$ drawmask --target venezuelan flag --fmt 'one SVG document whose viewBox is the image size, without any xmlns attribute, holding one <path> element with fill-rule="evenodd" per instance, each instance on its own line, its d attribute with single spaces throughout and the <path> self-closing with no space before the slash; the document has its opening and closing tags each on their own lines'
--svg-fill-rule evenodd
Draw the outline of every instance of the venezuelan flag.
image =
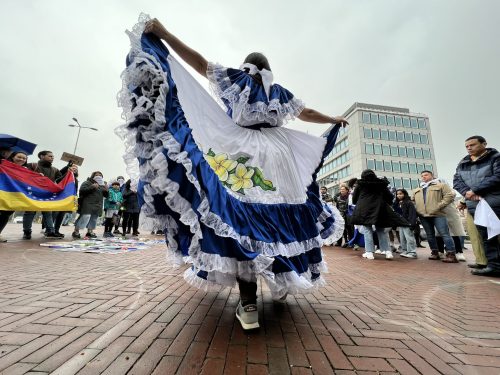
<svg viewBox="0 0 500 375">
<path fill-rule="evenodd" d="M 29 211 L 73 211 L 76 209 L 75 180 L 72 173 L 67 173 L 63 180 L 57 184 L 52 181 L 48 178 L 30 170 L 5 160 L 2 160 L 0 164 L 0 210 Z"/>
</svg>

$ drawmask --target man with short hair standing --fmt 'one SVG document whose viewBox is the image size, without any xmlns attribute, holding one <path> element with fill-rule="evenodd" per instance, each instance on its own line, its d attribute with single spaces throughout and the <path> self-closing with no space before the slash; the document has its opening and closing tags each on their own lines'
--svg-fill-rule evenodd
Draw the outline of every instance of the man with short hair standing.
<svg viewBox="0 0 500 375">
<path fill-rule="evenodd" d="M 52 166 L 54 156 L 52 152 L 47 150 L 38 152 L 39 163 L 28 163 L 28 169 L 41 174 L 47 177 L 54 182 L 62 177 L 61 172 L 56 168 Z M 46 228 L 45 237 L 50 238 L 61 238 L 65 235 L 60 235 L 55 233 L 53 217 L 52 212 L 42 212 L 42 213 Z M 32 225 L 35 214 L 33 211 L 25 211 L 23 218 L 23 230 L 24 234 L 23 239 L 27 240 L 31 239 Z"/>
<path fill-rule="evenodd" d="M 446 263 L 458 263 L 456 256 L 454 242 L 450 235 L 448 224 L 444 210 L 446 207 L 454 202 L 454 194 L 451 188 L 447 185 L 434 178 L 433 171 L 425 170 L 421 172 L 422 183 L 420 187 L 415 190 L 413 198 L 415 202 L 416 209 L 427 236 L 427 240 L 431 249 L 431 255 L 428 259 L 435 260 L 440 260 L 439 253 L 435 235 L 435 228 L 442 237 L 447 251 L 446 256 L 442 261 Z"/>
<path fill-rule="evenodd" d="M 461 160 L 457 167 L 453 182 L 456 190 L 466 198 L 465 202 L 469 213 L 474 216 L 477 204 L 482 198 L 486 201 L 498 217 L 500 217 L 500 154 L 496 149 L 487 147 L 486 138 L 476 135 L 466 139 L 465 144 L 468 155 Z M 488 239 L 487 227 L 476 225 L 483 242 L 483 246 L 487 260 L 487 266 L 483 267 L 480 265 L 471 265 L 473 269 L 471 274 L 486 276 L 500 276 L 500 255 L 499 236 Z"/>
</svg>

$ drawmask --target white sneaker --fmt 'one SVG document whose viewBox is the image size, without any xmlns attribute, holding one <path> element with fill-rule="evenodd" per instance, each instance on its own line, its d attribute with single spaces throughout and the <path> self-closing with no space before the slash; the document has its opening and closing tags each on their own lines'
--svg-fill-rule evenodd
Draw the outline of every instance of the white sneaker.
<svg viewBox="0 0 500 375">
<path fill-rule="evenodd" d="M 446 257 L 446 253 L 444 252 L 439 252 L 438 254 L 440 259 L 445 259 Z"/>
<path fill-rule="evenodd" d="M 382 251 L 379 249 L 377 249 L 377 251 L 376 249 L 374 253 L 377 254 L 382 254 Z"/>
<path fill-rule="evenodd" d="M 413 259 L 417 259 L 417 254 L 415 253 L 403 253 L 399 255 L 402 257 Z"/>
<path fill-rule="evenodd" d="M 374 257 L 373 253 L 369 252 L 366 252 L 362 254 L 362 257 L 368 259 L 373 260 L 374 258 Z"/>
<path fill-rule="evenodd" d="M 259 322 L 257 305 L 253 304 L 250 304 L 243 307 L 240 302 L 237 307 L 236 312 L 236 317 L 239 321 L 243 329 L 246 330 L 256 329 L 260 327 Z"/>
<path fill-rule="evenodd" d="M 385 253 L 386 259 L 390 259 L 389 260 L 394 258 L 392 252 L 393 251 L 386 251 Z"/>
<path fill-rule="evenodd" d="M 353 247 L 353 250 L 357 251 L 357 249 L 358 251 L 360 247 L 359 246 L 359 245 L 355 244 Z"/>
<path fill-rule="evenodd" d="M 456 259 L 462 262 L 465 262 L 466 260 L 466 259 L 463 253 L 456 253 Z"/>
</svg>

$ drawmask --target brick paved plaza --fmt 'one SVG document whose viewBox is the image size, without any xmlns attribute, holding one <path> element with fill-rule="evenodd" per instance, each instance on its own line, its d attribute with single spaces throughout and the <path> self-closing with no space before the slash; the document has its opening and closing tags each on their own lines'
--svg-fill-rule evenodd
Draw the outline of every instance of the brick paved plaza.
<svg viewBox="0 0 500 375">
<path fill-rule="evenodd" d="M 420 249 L 418 260 L 395 258 L 392 262 L 381 258 L 373 261 L 362 260 L 360 252 L 331 247 L 324 250 L 329 266 L 328 286 L 311 295 L 289 296 L 284 306 L 273 305 L 269 292 L 260 290 L 261 330 L 245 334 L 233 315 L 239 297 L 235 289 L 216 293 L 205 293 L 188 287 L 181 278 L 184 268 L 176 269 L 166 266 L 162 246 L 118 255 L 67 253 L 40 247 L 39 225 L 34 225 L 34 240 L 21 242 L 21 224 L 9 224 L 4 233 L 11 242 L 0 246 L 0 374 L 7 374 L 211 374 L 471 374 L 500 374 L 500 280 L 471 276 L 465 264 L 447 264 L 427 260 L 427 249 Z M 468 250 L 465 256 L 472 262 L 472 252 Z"/>
</svg>

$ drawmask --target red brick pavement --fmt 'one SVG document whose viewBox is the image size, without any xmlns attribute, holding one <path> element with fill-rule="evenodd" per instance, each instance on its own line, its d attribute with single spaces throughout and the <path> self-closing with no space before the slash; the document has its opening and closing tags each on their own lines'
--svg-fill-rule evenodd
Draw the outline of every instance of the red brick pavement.
<svg viewBox="0 0 500 375">
<path fill-rule="evenodd" d="M 187 287 L 182 278 L 183 269 L 167 267 L 161 246 L 142 251 L 116 255 L 66 253 L 40 247 L 41 236 L 35 233 L 33 241 L 21 241 L 21 225 L 9 224 L 4 234 L 11 242 L 0 245 L 0 374 L 13 374 L 246 374 L 500 374 L 500 280 L 471 276 L 464 264 L 447 264 L 427 260 L 427 250 L 419 250 L 419 260 L 396 258 L 390 262 L 381 258 L 373 261 L 363 260 L 360 252 L 336 248 L 324 248 L 331 272 L 326 276 L 328 286 L 312 294 L 289 296 L 284 306 L 274 306 L 268 291 L 259 289 L 259 305 L 262 329 L 245 334 L 233 316 L 239 297 L 235 289 L 215 293 L 206 293 Z M 465 254 L 472 261 L 471 250 Z"/>
</svg>

